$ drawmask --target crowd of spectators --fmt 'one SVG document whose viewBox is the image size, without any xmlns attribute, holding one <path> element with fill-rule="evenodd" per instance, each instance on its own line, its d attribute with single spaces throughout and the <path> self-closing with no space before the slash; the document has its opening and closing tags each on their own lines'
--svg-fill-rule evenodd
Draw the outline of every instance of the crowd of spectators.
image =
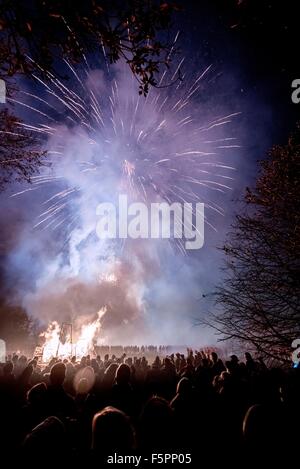
<svg viewBox="0 0 300 469">
<path fill-rule="evenodd" d="M 14 355 L 0 366 L 0 384 L 1 450 L 3 454 L 17 451 L 31 456 L 40 451 L 49 455 L 54 449 L 74 456 L 91 453 L 104 457 L 115 452 L 122 454 L 160 452 L 191 453 L 195 458 L 208 456 L 216 460 L 220 458 L 224 461 L 242 453 L 245 458 L 279 457 L 295 449 L 299 443 L 300 406 L 299 402 L 300 382 L 300 369 L 290 368 L 268 368 L 262 360 L 254 360 L 249 352 L 241 360 L 234 354 L 226 361 L 221 360 L 215 352 L 194 351 L 189 349 L 185 354 L 173 353 L 168 356 L 158 355 L 151 363 L 145 355 L 139 357 L 123 354 L 119 357 L 112 355 L 64 359 L 53 358 L 48 364 L 41 364 L 36 358 Z"/>
</svg>

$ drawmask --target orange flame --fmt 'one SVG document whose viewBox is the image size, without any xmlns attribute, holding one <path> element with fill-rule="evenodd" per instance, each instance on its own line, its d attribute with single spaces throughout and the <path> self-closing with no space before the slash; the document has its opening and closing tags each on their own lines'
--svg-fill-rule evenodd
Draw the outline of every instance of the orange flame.
<svg viewBox="0 0 300 469">
<path fill-rule="evenodd" d="M 66 338 L 65 344 L 61 342 L 61 328 L 57 321 L 52 321 L 45 332 L 39 335 L 45 338 L 45 343 L 43 347 L 43 351 L 42 358 L 43 362 L 48 362 L 52 357 L 68 358 L 75 354 L 78 359 L 92 352 L 94 339 L 96 335 L 101 330 L 101 319 L 106 311 L 105 307 L 99 310 L 96 320 L 81 327 L 77 341 L 72 343 L 71 340 L 70 333 Z"/>
</svg>

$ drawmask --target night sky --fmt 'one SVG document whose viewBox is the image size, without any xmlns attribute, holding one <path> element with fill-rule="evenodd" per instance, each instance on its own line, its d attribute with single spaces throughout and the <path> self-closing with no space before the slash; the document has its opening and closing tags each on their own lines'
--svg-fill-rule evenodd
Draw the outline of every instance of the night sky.
<svg viewBox="0 0 300 469">
<path fill-rule="evenodd" d="M 127 339 L 138 342 L 158 340 L 176 344 L 201 342 L 208 344 L 215 341 L 213 333 L 194 326 L 198 318 L 208 315 L 213 306 L 212 293 L 216 284 L 221 281 L 222 253 L 215 248 L 223 244 L 234 216 L 239 209 L 245 188 L 254 184 L 258 169 L 257 161 L 263 158 L 271 145 L 284 143 L 299 118 L 300 105 L 293 104 L 291 98 L 293 80 L 300 77 L 297 43 L 298 29 L 296 6 L 295 1 L 276 2 L 262 0 L 232 1 L 211 0 L 194 2 L 190 1 L 182 2 L 183 10 L 175 14 L 172 35 L 180 30 L 178 58 L 186 56 L 187 75 L 195 75 L 212 63 L 212 73 L 207 80 L 200 98 L 192 104 L 207 116 L 216 116 L 223 112 L 242 113 L 233 120 L 228 132 L 236 138 L 240 147 L 224 154 L 224 161 L 235 167 L 232 189 L 222 198 L 225 216 L 214 219 L 218 233 L 208 228 L 205 233 L 205 246 L 199 252 L 190 254 L 185 258 L 175 253 L 165 256 L 159 249 L 157 253 L 144 252 L 142 247 L 136 247 L 139 268 L 132 273 L 126 262 L 118 271 L 122 279 L 119 290 L 127 292 L 130 275 L 134 276 L 135 288 L 140 289 L 136 299 L 125 300 L 120 292 L 119 302 L 130 311 L 123 316 L 109 296 L 116 296 L 116 289 L 96 291 L 93 282 L 85 279 L 83 284 L 78 281 L 62 299 L 56 298 L 52 305 L 50 298 L 54 281 L 43 283 L 43 272 L 46 266 L 67 262 L 64 256 L 57 262 L 57 253 L 66 249 L 58 235 L 49 232 L 45 235 L 32 228 L 32 218 L 38 213 L 36 196 L 32 193 L 23 197 L 9 198 L 24 185 L 9 186 L 1 195 L 0 204 L 2 216 L 0 221 L 1 289 L 0 327 L 5 337 L 12 338 L 14 321 L 22 317 L 23 310 L 43 328 L 52 317 L 56 320 L 62 307 L 61 315 L 67 318 L 66 306 L 69 302 L 69 295 L 74 294 L 84 309 L 88 300 L 88 313 L 97 309 L 100 296 L 113 303 L 111 315 L 104 324 L 112 341 L 125 343 Z M 42 91 L 30 82 L 20 80 L 19 85 L 38 94 Z M 30 112 L 14 108 L 25 120 L 30 117 Z M 122 332 L 124 317 L 132 326 L 126 322 L 126 337 Z M 40 299 L 41 291 L 46 291 L 45 298 Z M 39 289 L 38 300 L 35 296 Z"/>
</svg>

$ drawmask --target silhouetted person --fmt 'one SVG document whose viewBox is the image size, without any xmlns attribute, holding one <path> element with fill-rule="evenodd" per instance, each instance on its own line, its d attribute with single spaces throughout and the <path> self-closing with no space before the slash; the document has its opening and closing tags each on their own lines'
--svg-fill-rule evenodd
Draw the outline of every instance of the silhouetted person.
<svg viewBox="0 0 300 469">
<path fill-rule="evenodd" d="M 23 437 L 47 417 L 47 388 L 45 383 L 39 383 L 32 387 L 27 393 L 27 400 L 26 404 L 22 409 L 20 422 L 21 428 L 21 432 L 23 433 Z"/>
<path fill-rule="evenodd" d="M 2 372 L 2 376 L 0 376 L 0 443 L 2 447 L 8 449 L 8 448 L 13 449 L 15 445 L 15 442 L 13 438 L 16 431 L 15 422 L 18 412 L 18 402 L 17 395 L 18 389 L 16 380 L 13 372 L 14 370 L 14 365 L 13 361 L 8 361 L 3 365 Z"/>
<path fill-rule="evenodd" d="M 17 391 L 18 399 L 20 403 L 24 403 L 26 400 L 26 394 L 29 389 L 30 389 L 31 385 L 31 380 L 33 372 L 33 366 L 29 363 L 24 369 L 19 376 L 17 380 Z"/>
<path fill-rule="evenodd" d="M 129 365 L 122 363 L 124 364 L 120 364 L 116 372 L 115 384 L 113 385 L 111 393 L 111 402 L 113 406 L 121 410 L 127 414 L 132 415 L 134 411 L 134 395 L 130 380 L 131 378 L 131 371 Z"/>
<path fill-rule="evenodd" d="M 180 439 L 180 448 L 190 448 L 194 446 L 195 434 L 195 429 L 198 423 L 198 409 L 196 405 L 194 392 L 191 381 L 185 377 L 178 382 L 175 396 L 171 401 L 170 405 L 174 412 L 177 424 L 178 432 Z"/>
<path fill-rule="evenodd" d="M 216 352 L 212 352 L 211 355 L 211 359 L 212 365 L 211 363 L 212 377 L 213 377 L 220 374 L 221 372 L 225 370 L 225 367 L 222 360 L 220 359 L 219 358 Z"/>
<path fill-rule="evenodd" d="M 109 364 L 104 373 L 103 379 L 103 383 L 102 384 L 104 389 L 108 390 L 109 388 L 110 390 L 114 382 L 115 378 L 116 371 L 118 367 L 118 364 L 114 363 L 110 363 L 112 364 Z"/>
<path fill-rule="evenodd" d="M 230 356 L 230 361 L 227 362 L 227 367 L 230 372 L 234 372 L 238 370 L 239 366 L 239 361 L 238 357 L 234 354 Z"/>
<path fill-rule="evenodd" d="M 0 377 L 0 382 L 1 390 L 6 389 L 11 389 L 14 387 L 15 383 L 15 377 L 13 372 L 14 368 L 14 365 L 12 361 L 9 361 L 4 364 L 3 369 L 3 374 L 1 378 Z"/>
<path fill-rule="evenodd" d="M 47 458 L 55 457 L 53 453 L 60 454 L 61 452 L 66 450 L 66 444 L 67 444 L 65 428 L 61 420 L 54 416 L 50 416 L 33 429 L 25 438 L 23 445 L 25 452 L 36 458 L 37 454 L 42 455 Z"/>
<path fill-rule="evenodd" d="M 191 409 L 193 405 L 193 390 L 191 382 L 188 378 L 184 377 L 178 382 L 176 390 L 176 396 L 172 400 L 170 404 L 174 411 L 179 415 L 185 416 L 186 411 Z"/>
<path fill-rule="evenodd" d="M 291 449 L 286 438 L 288 429 L 285 424 L 284 414 L 282 406 L 278 405 L 259 404 L 251 406 L 246 413 L 243 424 L 243 433 L 247 458 L 249 457 L 255 461 L 259 460 L 264 463 L 268 463 L 268 467 L 270 467 L 270 463 L 288 456 Z"/>
<path fill-rule="evenodd" d="M 176 448 L 176 444 L 175 437 L 176 433 L 174 413 L 171 407 L 165 399 L 158 397 L 153 397 L 148 400 L 140 416 L 139 435 L 139 444 L 142 449 L 150 450 L 162 450 L 160 451 L 171 449 L 172 447 Z"/>
<path fill-rule="evenodd" d="M 256 363 L 253 358 L 251 354 L 248 352 L 245 353 L 246 367 L 247 371 L 251 373 L 255 371 L 256 369 Z"/>
<path fill-rule="evenodd" d="M 129 454 L 134 449 L 135 441 L 134 431 L 129 419 L 125 413 L 113 407 L 109 406 L 104 408 L 101 412 L 96 413 L 92 422 L 92 449 L 101 454 L 112 454 L 116 452 L 125 454 Z"/>
<path fill-rule="evenodd" d="M 64 363 L 57 363 L 51 368 L 49 380 L 50 381 L 47 392 L 48 408 L 49 415 L 54 415 L 61 418 L 68 416 L 73 416 L 75 413 L 75 406 L 73 398 L 64 391 L 63 384 L 65 379 L 66 371 L 66 367 Z"/>
</svg>

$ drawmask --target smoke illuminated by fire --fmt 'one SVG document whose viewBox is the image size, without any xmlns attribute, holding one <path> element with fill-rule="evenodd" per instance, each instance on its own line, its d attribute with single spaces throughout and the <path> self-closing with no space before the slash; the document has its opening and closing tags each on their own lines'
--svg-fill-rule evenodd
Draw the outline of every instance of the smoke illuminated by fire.
<svg viewBox="0 0 300 469">
<path fill-rule="evenodd" d="M 28 313 L 43 324 L 50 324 L 44 335 L 46 342 L 44 353 L 46 360 L 51 356 L 70 356 L 76 345 L 68 341 L 59 344 L 61 322 L 73 324 L 80 316 L 84 317 L 84 328 L 80 323 L 75 355 L 84 355 L 91 348 L 96 331 L 100 326 L 100 319 L 92 322 L 96 312 L 104 308 L 101 326 L 109 340 L 121 343 L 152 343 L 185 342 L 186 335 L 191 342 L 190 331 L 191 322 L 185 315 L 195 313 L 199 287 L 189 264 L 182 239 L 153 242 L 149 240 L 99 240 L 96 235 L 96 208 L 100 202 L 116 203 L 119 194 L 126 194 L 130 200 L 143 202 L 192 203 L 199 201 L 205 203 L 205 225 L 209 232 L 217 232 L 216 220 L 224 215 L 224 193 L 230 189 L 234 168 L 230 161 L 232 153 L 239 147 L 236 137 L 226 131 L 239 113 L 217 106 L 216 111 L 209 109 L 205 88 L 217 78 L 212 66 L 204 67 L 195 75 L 188 71 L 176 82 L 176 74 L 183 65 L 183 59 L 176 67 L 163 73 L 157 89 L 151 89 L 147 97 L 139 96 L 135 80 L 121 68 L 116 68 L 107 75 L 102 70 L 93 70 L 89 67 L 77 71 L 66 61 L 67 69 L 72 72 L 73 81 L 67 88 L 63 82 L 46 71 L 47 81 L 37 80 L 41 90 L 38 95 L 21 91 L 22 97 L 12 103 L 31 111 L 29 119 L 20 126 L 41 137 L 41 147 L 47 151 L 51 164 L 33 179 L 33 183 L 12 195 L 34 200 L 36 219 L 20 241 L 14 260 L 21 270 L 27 257 L 29 269 L 35 272 L 34 285 L 22 293 L 22 304 Z M 175 80 L 175 85 L 170 87 L 164 85 Z M 157 311 L 156 321 L 152 316 L 153 309 Z"/>
</svg>

